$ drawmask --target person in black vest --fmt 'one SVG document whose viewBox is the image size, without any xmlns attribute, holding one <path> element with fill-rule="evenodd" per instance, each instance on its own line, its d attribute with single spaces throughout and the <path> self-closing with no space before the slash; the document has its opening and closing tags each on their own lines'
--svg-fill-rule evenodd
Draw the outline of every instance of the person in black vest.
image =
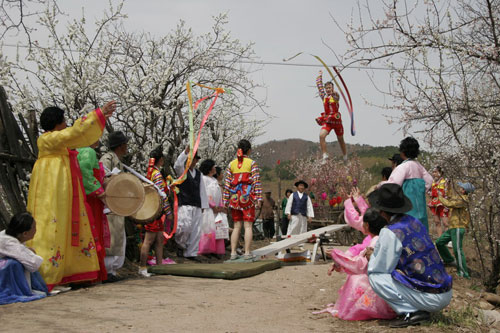
<svg viewBox="0 0 500 333">
<path fill-rule="evenodd" d="M 288 199 L 287 204 L 285 209 L 285 213 L 288 217 L 289 221 L 287 232 L 287 236 L 291 235 L 304 233 L 307 232 L 307 223 L 311 221 L 314 216 L 314 213 L 311 198 L 304 192 L 308 185 L 308 184 L 302 180 L 295 183 L 295 186 L 298 190 L 292 194 Z"/>
<path fill-rule="evenodd" d="M 178 197 L 179 201 L 178 220 L 177 230 L 175 236 L 175 240 L 177 244 L 183 251 L 183 256 L 189 259 L 196 260 L 199 248 L 199 243 L 201 236 L 201 232 L 202 210 L 209 208 L 204 182 L 201 179 L 201 172 L 194 168 L 201 157 L 196 154 L 193 159 L 186 174 L 186 179 L 179 187 L 179 193 Z M 189 145 L 179 156 L 174 164 L 174 168 L 178 176 L 182 175 L 185 169 L 185 165 L 188 158 L 189 150 Z"/>
</svg>

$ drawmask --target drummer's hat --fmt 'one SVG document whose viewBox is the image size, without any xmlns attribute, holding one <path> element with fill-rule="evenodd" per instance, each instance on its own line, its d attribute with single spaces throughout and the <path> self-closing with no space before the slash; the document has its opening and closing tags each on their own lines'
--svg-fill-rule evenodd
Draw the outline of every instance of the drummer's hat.
<svg viewBox="0 0 500 333">
<path fill-rule="evenodd" d="M 121 131 L 117 131 L 110 133 L 108 137 L 108 148 L 113 149 L 129 141 L 129 138 L 125 136 L 125 134 Z"/>
<path fill-rule="evenodd" d="M 296 186 L 294 187 L 297 187 L 301 184 L 303 184 L 305 188 L 308 188 L 308 184 L 304 181 L 302 180 L 297 181 L 294 185 Z"/>
</svg>

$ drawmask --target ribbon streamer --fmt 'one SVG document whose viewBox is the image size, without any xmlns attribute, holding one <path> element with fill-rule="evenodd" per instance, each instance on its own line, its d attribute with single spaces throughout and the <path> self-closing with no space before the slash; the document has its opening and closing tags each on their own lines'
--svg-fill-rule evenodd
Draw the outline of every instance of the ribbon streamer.
<svg viewBox="0 0 500 333">
<path fill-rule="evenodd" d="M 350 115 L 351 121 L 351 135 L 354 136 L 356 132 L 355 130 L 354 121 L 353 110 L 351 97 L 348 89 L 346 84 L 337 68 L 334 65 L 333 68 L 335 72 L 338 76 L 340 80 L 346 91 L 349 101 L 348 110 Z"/>
<path fill-rule="evenodd" d="M 188 169 L 198 149 L 201 138 L 201 133 L 214 107 L 216 101 L 219 95 L 228 91 L 221 88 L 216 88 L 210 87 L 197 83 L 193 84 L 202 88 L 206 88 L 214 91 L 213 94 L 201 98 L 196 101 L 193 107 L 193 102 L 191 90 L 192 88 L 192 84 L 189 80 L 186 84 L 186 88 L 189 104 L 189 139 L 190 149 L 183 174 L 178 178 L 174 180 L 170 177 L 167 180 L 167 187 L 174 193 L 174 203 L 173 207 L 174 223 L 170 234 L 166 232 L 162 232 L 166 240 L 171 239 L 176 232 L 178 221 L 178 199 L 177 194 L 179 185 L 185 181 Z M 198 109 L 199 105 L 205 100 L 214 97 L 201 122 L 196 141 L 194 139 L 194 123 L 193 118 L 194 111 Z"/>
<path fill-rule="evenodd" d="M 348 110 L 351 120 L 351 135 L 354 136 L 356 132 L 355 131 L 353 111 L 352 102 L 350 94 L 346 84 L 339 72 L 335 66 L 333 66 L 334 71 L 338 76 L 345 90 L 348 97 L 348 101 L 345 96 L 343 90 L 335 78 L 334 74 L 332 73 L 330 69 L 324 61 L 318 56 L 311 54 L 309 54 L 318 60 L 324 67 L 331 76 L 332 80 L 335 84 L 340 92 Z M 303 54 L 303 52 L 300 52 L 290 57 L 282 60 L 285 62 L 287 62 Z"/>
<path fill-rule="evenodd" d="M 344 101 L 346 105 L 351 118 L 351 135 L 353 136 L 355 135 L 353 114 L 352 103 L 349 103 L 344 94 L 343 90 L 335 78 L 329 67 L 326 64 L 319 56 L 313 55 L 312 56 L 314 57 L 325 67 L 327 71 L 330 75 L 333 81 L 339 90 Z M 344 83 L 342 79 L 345 88 L 346 87 L 346 92 L 347 88 Z M 348 94 L 349 96 L 349 102 L 350 100 L 350 94 Z M 338 71 L 335 72 L 338 74 Z M 334 70 L 336 70 L 334 66 Z"/>
</svg>

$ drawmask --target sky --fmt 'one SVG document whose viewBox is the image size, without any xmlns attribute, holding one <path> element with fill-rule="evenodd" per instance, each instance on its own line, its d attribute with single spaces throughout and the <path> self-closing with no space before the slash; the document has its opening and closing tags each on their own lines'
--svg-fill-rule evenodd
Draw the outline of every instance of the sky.
<svg viewBox="0 0 500 333">
<path fill-rule="evenodd" d="M 130 31 L 145 31 L 157 36 L 168 34 L 182 19 L 197 34 L 208 33 L 213 23 L 213 16 L 226 12 L 229 17 L 228 29 L 233 37 L 245 42 L 255 42 L 254 50 L 260 61 L 283 63 L 283 58 L 288 58 L 300 52 L 307 53 L 287 63 L 314 64 L 318 67 L 303 67 L 264 65 L 253 77 L 256 82 L 264 84 L 265 88 L 257 91 L 258 96 L 266 97 L 266 112 L 273 117 L 265 128 L 265 134 L 258 138 L 256 143 L 293 138 L 317 141 L 320 128 L 315 121 L 323 109 L 322 103 L 316 93 L 315 80 L 318 70 L 322 69 L 318 62 L 308 54 L 319 55 L 328 65 L 338 65 L 338 61 L 329 47 L 341 56 L 348 48 L 344 34 L 338 28 L 330 16 L 335 17 L 341 25 L 346 25 L 355 11 L 355 1 L 329 0 L 254 0 L 250 1 L 230 0 L 160 0 L 138 1 L 127 0 L 124 4 L 123 13 L 128 15 L 124 26 Z M 367 105 L 366 101 L 379 105 L 384 103 L 384 97 L 372 84 L 365 69 L 346 69 L 341 73 L 352 95 L 356 135 L 350 136 L 350 119 L 342 99 L 340 105 L 347 143 L 369 144 L 374 146 L 397 145 L 404 136 L 398 124 L 389 124 L 386 111 Z M 71 18 L 79 18 L 84 10 L 88 22 L 100 17 L 108 5 L 108 1 L 94 0 L 59 1 L 60 9 Z M 369 72 L 375 75 L 376 84 L 386 89 L 388 82 L 388 73 L 384 71 Z M 262 111 L 255 110 L 255 118 L 264 118 Z M 328 143 L 337 139 L 333 132 L 327 139 Z M 43 40 L 43 32 L 39 31 L 37 40 Z M 329 75 L 324 75 L 325 81 Z"/>
</svg>

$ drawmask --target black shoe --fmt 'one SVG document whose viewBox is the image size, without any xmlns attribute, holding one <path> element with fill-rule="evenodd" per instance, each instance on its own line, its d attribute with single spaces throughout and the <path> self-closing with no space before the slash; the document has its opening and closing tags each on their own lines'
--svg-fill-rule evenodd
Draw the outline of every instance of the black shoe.
<svg viewBox="0 0 500 333">
<path fill-rule="evenodd" d="M 177 257 L 181 258 L 184 257 L 183 253 L 183 249 L 179 248 L 177 250 Z"/>
<path fill-rule="evenodd" d="M 430 313 L 425 311 L 418 311 L 413 313 L 409 313 L 401 319 L 397 319 L 391 322 L 389 326 L 389 327 L 394 328 L 404 328 L 410 326 L 420 325 L 422 323 L 430 320 Z"/>
<path fill-rule="evenodd" d="M 107 279 L 102 283 L 111 283 L 118 282 L 119 280 L 119 279 L 116 275 L 108 274 L 107 275 Z"/>
<path fill-rule="evenodd" d="M 185 257 L 185 259 L 189 259 L 188 260 L 200 263 L 203 261 L 198 257 L 196 256 L 192 257 Z"/>
</svg>

